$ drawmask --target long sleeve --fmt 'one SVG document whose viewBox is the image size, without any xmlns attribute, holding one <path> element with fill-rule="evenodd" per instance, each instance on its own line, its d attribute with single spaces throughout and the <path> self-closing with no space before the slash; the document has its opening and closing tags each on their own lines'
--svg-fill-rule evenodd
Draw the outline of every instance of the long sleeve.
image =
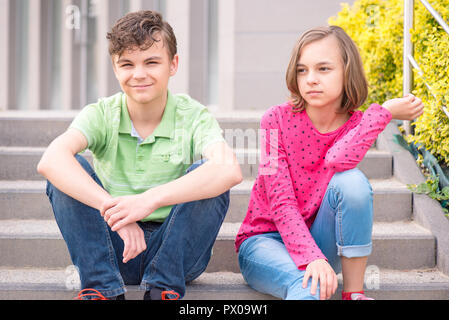
<svg viewBox="0 0 449 320">
<path fill-rule="evenodd" d="M 326 166 L 336 172 L 344 171 L 355 168 L 364 157 L 366 153 L 377 138 L 378 136 L 385 128 L 391 120 L 391 114 L 388 110 L 377 104 L 372 104 L 363 114 L 359 124 L 343 135 L 341 139 L 337 140 L 333 146 L 328 151 L 325 157 Z"/>
<path fill-rule="evenodd" d="M 326 259 L 311 235 L 298 206 L 298 200 L 295 195 L 286 151 L 283 142 L 283 134 L 287 134 L 286 128 L 281 128 L 276 112 L 267 112 L 263 117 L 261 121 L 262 138 L 261 149 L 261 163 L 259 167 L 259 176 L 262 176 L 269 205 L 269 210 L 272 220 L 281 236 L 288 251 L 293 260 L 298 267 L 303 267 L 312 261 L 319 258 Z"/>
</svg>

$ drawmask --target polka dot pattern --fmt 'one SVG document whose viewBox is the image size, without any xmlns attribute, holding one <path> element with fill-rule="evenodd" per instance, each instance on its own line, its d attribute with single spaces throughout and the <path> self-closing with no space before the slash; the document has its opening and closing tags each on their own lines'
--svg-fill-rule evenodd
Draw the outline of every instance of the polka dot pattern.
<svg viewBox="0 0 449 320">
<path fill-rule="evenodd" d="M 309 230 L 315 218 L 329 183 L 334 173 L 355 168 L 391 119 L 390 112 L 378 104 L 371 105 L 365 112 L 355 111 L 344 125 L 334 131 L 323 134 L 316 129 L 305 111 L 293 114 L 290 104 L 286 103 L 282 105 L 272 107 L 262 116 L 260 128 L 265 132 L 261 147 L 261 158 L 258 175 L 252 190 L 247 212 L 236 239 L 236 251 L 245 239 L 254 235 L 276 231 L 280 233 L 288 251 L 298 267 L 302 268 L 310 262 L 319 258 L 325 258 L 312 237 Z"/>
</svg>

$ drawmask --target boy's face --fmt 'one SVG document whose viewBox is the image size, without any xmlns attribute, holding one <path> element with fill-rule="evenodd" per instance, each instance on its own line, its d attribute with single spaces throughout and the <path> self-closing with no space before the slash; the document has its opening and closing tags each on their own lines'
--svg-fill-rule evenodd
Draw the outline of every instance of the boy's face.
<svg viewBox="0 0 449 320">
<path fill-rule="evenodd" d="M 178 61 L 178 56 L 176 55 L 171 59 L 166 48 L 163 43 L 162 39 L 157 39 L 161 41 L 155 41 L 151 47 L 145 50 L 136 49 L 130 50 L 125 50 L 120 56 L 116 55 L 112 57 L 114 73 L 127 97 L 127 98 L 140 105 L 147 105 L 156 102 L 161 102 L 165 101 L 169 78 L 177 73 Z"/>
</svg>

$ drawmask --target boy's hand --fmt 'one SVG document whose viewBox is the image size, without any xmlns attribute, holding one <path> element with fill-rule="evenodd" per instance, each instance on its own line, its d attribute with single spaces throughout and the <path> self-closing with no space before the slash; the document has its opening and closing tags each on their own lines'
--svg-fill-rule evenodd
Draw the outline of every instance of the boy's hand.
<svg viewBox="0 0 449 320">
<path fill-rule="evenodd" d="M 142 252 L 146 250 L 146 244 L 143 230 L 139 227 L 137 223 L 130 223 L 123 227 L 118 230 L 117 232 L 124 242 L 123 263 L 127 263 L 130 260 L 134 258 Z"/>
<path fill-rule="evenodd" d="M 409 94 L 402 98 L 397 98 L 386 101 L 382 106 L 388 110 L 389 110 L 392 115 L 392 119 L 403 120 L 412 120 L 418 117 L 423 114 L 424 107 L 421 100 L 413 95 Z"/>
<path fill-rule="evenodd" d="M 141 220 L 153 212 L 156 208 L 147 202 L 147 198 L 142 194 L 125 196 L 110 199 L 104 202 L 100 210 L 101 215 L 111 228 L 112 231 L 116 231 L 128 224 Z"/>
</svg>

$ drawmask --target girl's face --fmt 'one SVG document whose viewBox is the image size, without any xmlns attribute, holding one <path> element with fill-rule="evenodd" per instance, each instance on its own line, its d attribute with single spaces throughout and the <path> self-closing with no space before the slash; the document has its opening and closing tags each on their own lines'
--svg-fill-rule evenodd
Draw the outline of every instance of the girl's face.
<svg viewBox="0 0 449 320">
<path fill-rule="evenodd" d="M 337 40 L 333 35 L 328 37 L 315 41 L 304 46 L 300 53 L 300 57 L 297 66 L 297 81 L 299 90 L 301 95 L 305 101 L 305 108 L 319 108 L 325 110 L 337 110 L 341 107 L 343 94 L 344 68 L 339 46 Z"/>
</svg>

